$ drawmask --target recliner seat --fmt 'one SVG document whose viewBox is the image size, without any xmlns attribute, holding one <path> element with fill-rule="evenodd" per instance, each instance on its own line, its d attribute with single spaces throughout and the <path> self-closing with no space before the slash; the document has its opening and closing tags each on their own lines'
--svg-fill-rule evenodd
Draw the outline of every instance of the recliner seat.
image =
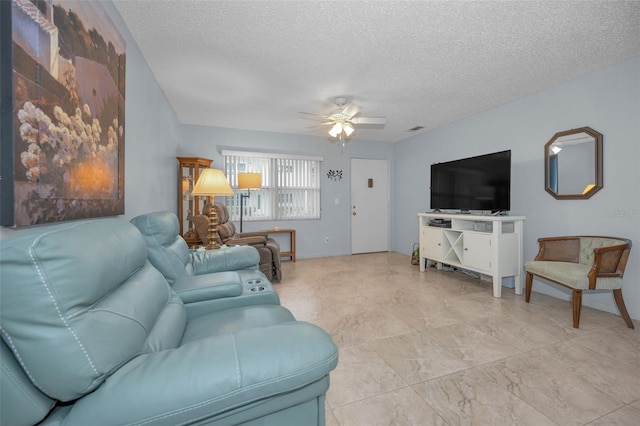
<svg viewBox="0 0 640 426">
<path fill-rule="evenodd" d="M 189 316 L 195 316 L 209 311 L 213 308 L 219 309 L 254 304 L 279 304 L 279 297 L 267 278 L 258 268 L 259 255 L 256 249 L 250 246 L 241 246 L 227 247 L 215 250 L 190 250 L 182 237 L 178 233 L 179 223 L 175 214 L 165 211 L 160 211 L 137 216 L 130 221 L 136 226 L 142 235 L 146 244 L 150 262 L 161 272 L 186 305 Z"/>
<path fill-rule="evenodd" d="M 214 205 L 218 218 L 218 225 L 217 230 L 223 244 L 230 246 L 236 246 L 249 245 L 255 247 L 258 251 L 260 257 L 259 264 L 260 269 L 268 279 L 274 282 L 279 282 L 282 278 L 280 251 L 280 246 L 274 239 L 269 237 L 267 232 L 257 232 L 237 233 L 235 225 L 230 219 L 229 213 L 225 204 L 220 202 L 215 202 Z M 208 232 L 209 218 L 205 215 L 198 215 L 193 218 L 196 231 L 200 239 L 207 245 L 208 240 L 207 236 Z M 208 211 L 209 205 L 204 209 Z"/>
<path fill-rule="evenodd" d="M 101 219 L 49 226 L 2 241 L 0 256 L 2 359 L 1 423 L 15 425 L 36 423 L 42 419 L 42 424 L 93 425 L 258 424 L 324 425 L 324 396 L 329 385 L 329 373 L 337 364 L 337 348 L 325 331 L 311 324 L 297 321 L 286 308 L 273 304 L 245 306 L 219 310 L 189 318 L 184 304 L 163 276 L 147 259 L 147 247 L 140 232 L 128 222 L 116 219 Z"/>
</svg>

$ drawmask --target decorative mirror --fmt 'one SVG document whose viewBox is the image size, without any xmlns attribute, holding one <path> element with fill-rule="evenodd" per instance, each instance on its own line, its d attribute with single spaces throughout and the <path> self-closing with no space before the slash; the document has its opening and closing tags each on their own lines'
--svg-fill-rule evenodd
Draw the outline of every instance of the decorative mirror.
<svg viewBox="0 0 640 426">
<path fill-rule="evenodd" d="M 603 187 L 602 147 L 603 141 L 603 135 L 589 127 L 584 127 L 556 133 L 547 143 L 544 148 L 545 164 L 545 190 L 557 199 L 588 199 Z"/>
</svg>

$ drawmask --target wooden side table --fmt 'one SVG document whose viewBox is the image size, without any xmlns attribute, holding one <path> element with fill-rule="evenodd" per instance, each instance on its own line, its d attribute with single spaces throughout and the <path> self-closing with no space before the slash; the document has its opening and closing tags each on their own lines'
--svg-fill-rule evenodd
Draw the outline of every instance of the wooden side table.
<svg viewBox="0 0 640 426">
<path fill-rule="evenodd" d="M 267 234 L 275 234 L 288 233 L 290 237 L 289 251 L 285 252 L 286 251 L 281 251 L 281 257 L 290 257 L 293 263 L 296 261 L 296 233 L 295 229 L 277 229 L 279 230 L 272 229 L 267 230 L 263 230 L 262 232 L 267 232 Z"/>
</svg>

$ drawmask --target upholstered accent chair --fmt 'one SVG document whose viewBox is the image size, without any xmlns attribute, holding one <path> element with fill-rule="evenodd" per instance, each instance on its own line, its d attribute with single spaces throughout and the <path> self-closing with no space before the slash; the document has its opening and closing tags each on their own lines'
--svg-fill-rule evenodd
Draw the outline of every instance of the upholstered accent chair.
<svg viewBox="0 0 640 426">
<path fill-rule="evenodd" d="M 525 299 L 528 304 L 530 301 L 534 275 L 572 290 L 573 327 L 579 328 L 582 296 L 582 291 L 597 290 L 611 290 L 618 308 L 622 317 L 629 328 L 633 329 L 634 325 L 627 311 L 622 294 L 622 281 L 632 244 L 630 240 L 623 238 L 596 236 L 562 236 L 564 237 L 539 238 L 539 251 L 534 261 L 526 262 L 526 286 Z"/>
<path fill-rule="evenodd" d="M 225 204 L 220 202 L 215 202 L 214 207 L 216 209 L 218 217 L 218 226 L 217 230 L 223 244 L 229 246 L 246 245 L 250 245 L 256 248 L 260 256 L 259 268 L 271 282 L 279 282 L 282 278 L 280 254 L 280 246 L 274 239 L 269 237 L 267 232 L 248 232 L 240 234 L 236 232 L 236 228 L 233 222 L 229 220 L 229 213 Z M 194 226 L 199 237 L 203 244 L 207 245 L 208 237 L 207 239 L 209 220 L 207 214 L 209 206 L 207 205 L 204 210 L 205 214 L 194 216 Z"/>
</svg>

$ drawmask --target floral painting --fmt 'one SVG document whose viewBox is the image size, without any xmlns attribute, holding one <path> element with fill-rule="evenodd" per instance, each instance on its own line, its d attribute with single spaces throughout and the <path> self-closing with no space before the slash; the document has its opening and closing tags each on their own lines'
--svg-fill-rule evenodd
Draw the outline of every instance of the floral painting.
<svg viewBox="0 0 640 426">
<path fill-rule="evenodd" d="M 124 129 L 126 44 L 99 2 L 52 0 L 11 0 L 12 52 L 12 77 L 13 199 L 12 223 L 8 223 L 5 216 L 2 224 L 19 226 L 84 218 L 124 214 Z"/>
</svg>

